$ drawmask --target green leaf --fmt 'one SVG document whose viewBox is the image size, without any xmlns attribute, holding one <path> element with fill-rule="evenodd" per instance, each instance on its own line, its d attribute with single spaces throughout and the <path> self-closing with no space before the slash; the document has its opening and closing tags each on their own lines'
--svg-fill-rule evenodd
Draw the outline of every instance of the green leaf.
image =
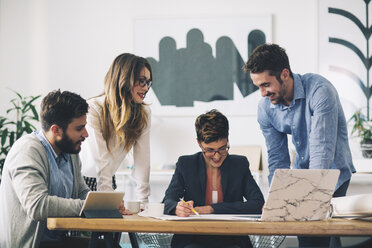
<svg viewBox="0 0 372 248">
<path fill-rule="evenodd" d="M 33 124 L 29 123 L 30 124 L 30 128 L 32 129 L 32 131 L 38 130 L 37 129 Z"/>
<path fill-rule="evenodd" d="M 3 130 L 1 137 L 1 146 L 3 147 L 7 139 L 9 131 L 8 133 L 8 129 L 4 129 L 6 130 Z"/>
<path fill-rule="evenodd" d="M 26 133 L 31 133 L 33 131 L 31 127 L 33 126 L 28 122 L 26 121 L 24 122 L 25 126 L 24 129 Z"/>
<path fill-rule="evenodd" d="M 21 106 L 20 108 L 19 103 L 17 99 L 12 99 L 11 102 L 14 107 L 14 108 L 11 109 L 15 110 L 21 110 Z"/>
<path fill-rule="evenodd" d="M 15 133 L 13 130 L 10 134 L 9 139 L 9 144 L 11 147 L 14 143 L 15 139 Z"/>
<path fill-rule="evenodd" d="M 16 127 L 17 131 L 22 129 L 22 122 L 21 121 L 17 121 L 17 123 Z"/>
<path fill-rule="evenodd" d="M 15 92 L 17 91 L 12 90 L 19 98 L 20 99 L 24 98 L 19 94 L 21 93 Z"/>
<path fill-rule="evenodd" d="M 4 124 L 5 125 L 13 125 L 17 124 L 13 121 L 10 121 Z"/>
<path fill-rule="evenodd" d="M 6 123 L 4 123 L 8 120 L 6 118 L 0 117 L 0 129 L 4 127 L 5 125 L 6 127 Z"/>
<path fill-rule="evenodd" d="M 32 104 L 34 101 L 38 99 L 41 95 L 36 96 L 35 97 L 33 96 L 29 97 L 30 99 L 29 101 L 24 103 L 24 107 L 23 110 L 26 110 L 26 108 L 31 107 L 29 108 L 34 107 Z M 28 108 L 27 110 L 29 110 Z"/>
<path fill-rule="evenodd" d="M 39 116 L 36 110 L 35 106 L 31 105 L 30 106 L 30 107 L 32 111 L 34 116 L 33 115 L 33 119 L 39 121 Z"/>
<path fill-rule="evenodd" d="M 15 110 L 15 108 L 11 108 L 7 110 L 6 112 L 8 115 L 11 111 Z"/>
</svg>

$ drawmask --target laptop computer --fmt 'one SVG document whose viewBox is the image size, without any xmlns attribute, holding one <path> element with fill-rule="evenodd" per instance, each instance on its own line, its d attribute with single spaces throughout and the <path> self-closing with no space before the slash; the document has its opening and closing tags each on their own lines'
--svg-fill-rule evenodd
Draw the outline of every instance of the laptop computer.
<svg viewBox="0 0 372 248">
<path fill-rule="evenodd" d="M 339 170 L 329 169 L 277 169 L 274 174 L 262 215 L 260 221 L 306 221 L 326 219 L 330 213 L 330 204 L 340 172 Z"/>
<path fill-rule="evenodd" d="M 124 197 L 124 192 L 105 192 L 89 191 L 82 208 L 80 212 L 80 216 L 88 218 L 123 218 L 119 211 L 119 207 Z"/>
<path fill-rule="evenodd" d="M 330 216 L 331 212 L 330 204 L 340 172 L 339 170 L 329 169 L 277 169 L 274 174 L 266 202 L 263 209 L 262 215 L 249 215 L 241 218 L 252 221 L 308 221 L 325 219 Z"/>
</svg>

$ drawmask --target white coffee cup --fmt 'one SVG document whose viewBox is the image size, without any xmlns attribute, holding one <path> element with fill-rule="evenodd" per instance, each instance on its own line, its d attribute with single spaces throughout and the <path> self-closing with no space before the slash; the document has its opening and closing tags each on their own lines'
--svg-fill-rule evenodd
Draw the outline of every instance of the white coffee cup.
<svg viewBox="0 0 372 248">
<path fill-rule="evenodd" d="M 127 208 L 130 212 L 134 213 L 138 213 L 140 210 L 140 203 L 142 202 L 138 201 L 127 201 Z"/>
<path fill-rule="evenodd" d="M 146 206 L 147 215 L 151 217 L 159 217 L 163 216 L 164 210 L 164 203 L 147 203 Z"/>
</svg>

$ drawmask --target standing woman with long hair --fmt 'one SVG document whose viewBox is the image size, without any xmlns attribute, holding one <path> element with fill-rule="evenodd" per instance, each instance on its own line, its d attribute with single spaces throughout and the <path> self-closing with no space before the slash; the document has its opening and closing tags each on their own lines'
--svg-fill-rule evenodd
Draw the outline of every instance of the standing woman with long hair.
<svg viewBox="0 0 372 248">
<path fill-rule="evenodd" d="M 104 93 L 88 100 L 89 105 L 89 109 L 86 127 L 90 137 L 86 141 L 82 147 L 81 160 L 82 158 L 82 172 L 88 185 L 92 190 L 105 191 L 113 191 L 116 187 L 114 174 L 129 152 L 133 147 L 133 154 L 134 164 L 132 172 L 132 176 L 137 183 L 136 192 L 137 199 L 143 202 L 147 202 L 150 191 L 149 182 L 150 160 L 150 136 L 149 132 L 151 123 L 151 116 L 150 109 L 143 101 L 152 83 L 152 73 L 150 64 L 146 59 L 129 53 L 125 53 L 116 57 L 105 77 L 104 82 Z"/>
</svg>

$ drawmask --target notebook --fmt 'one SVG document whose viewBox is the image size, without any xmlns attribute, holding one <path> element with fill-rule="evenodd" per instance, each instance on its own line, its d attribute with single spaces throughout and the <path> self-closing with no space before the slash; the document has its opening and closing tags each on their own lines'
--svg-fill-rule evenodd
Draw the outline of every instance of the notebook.
<svg viewBox="0 0 372 248">
<path fill-rule="evenodd" d="M 122 214 L 119 211 L 119 207 L 124 197 L 124 192 L 105 192 L 89 191 L 80 213 L 80 216 L 88 218 L 122 218 Z"/>
<path fill-rule="evenodd" d="M 325 219 L 330 216 L 330 204 L 340 172 L 339 170 L 327 169 L 277 169 L 274 174 L 262 215 L 260 219 L 262 221 L 303 221 L 320 220 Z"/>
<path fill-rule="evenodd" d="M 356 218 L 362 218 L 369 219 L 372 215 L 372 194 L 371 193 L 367 194 L 360 194 L 349 196 L 339 197 L 331 199 L 331 204 L 333 212 L 332 213 L 332 217 Z"/>
</svg>

